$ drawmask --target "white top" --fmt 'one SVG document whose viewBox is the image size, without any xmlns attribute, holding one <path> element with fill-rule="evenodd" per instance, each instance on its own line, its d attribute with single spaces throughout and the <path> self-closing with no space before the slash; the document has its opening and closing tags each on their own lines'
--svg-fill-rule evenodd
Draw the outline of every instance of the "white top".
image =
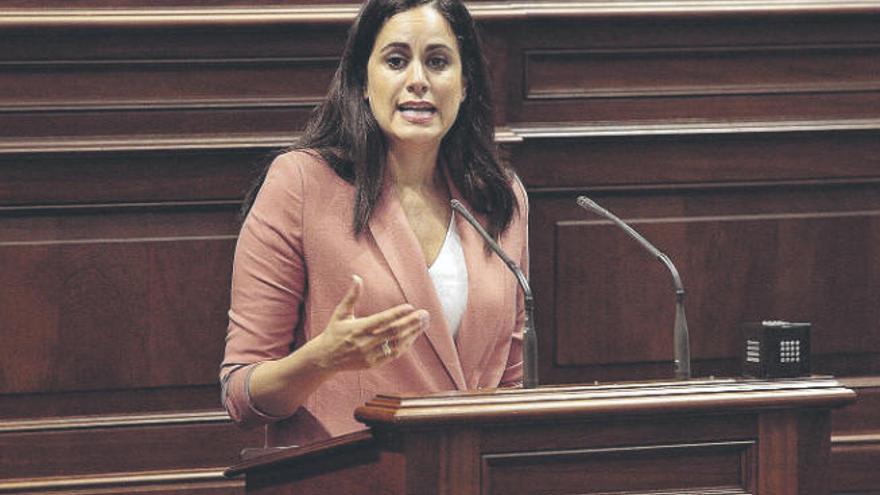
<svg viewBox="0 0 880 495">
<path fill-rule="evenodd" d="M 460 322 L 466 307 L 468 295 L 468 273 L 460 239 L 455 228 L 455 215 L 453 211 L 447 231 L 446 237 L 438 255 L 428 270 L 441 304 L 447 325 L 453 337 L 457 334 Z"/>
</svg>

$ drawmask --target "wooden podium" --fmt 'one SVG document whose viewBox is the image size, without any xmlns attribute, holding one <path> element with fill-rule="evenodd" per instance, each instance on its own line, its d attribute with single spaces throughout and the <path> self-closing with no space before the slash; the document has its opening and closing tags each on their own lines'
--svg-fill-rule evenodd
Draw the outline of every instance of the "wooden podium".
<svg viewBox="0 0 880 495">
<path fill-rule="evenodd" d="M 768 381 L 723 379 L 497 390 L 429 395 L 380 395 L 356 411 L 356 417 L 371 429 L 306 447 L 272 451 L 227 469 L 228 476 L 246 474 L 247 494 L 306 494 L 509 495 L 615 494 L 690 495 L 824 495 L 828 493 L 830 440 L 830 409 L 855 401 L 855 393 L 828 377 Z"/>
</svg>

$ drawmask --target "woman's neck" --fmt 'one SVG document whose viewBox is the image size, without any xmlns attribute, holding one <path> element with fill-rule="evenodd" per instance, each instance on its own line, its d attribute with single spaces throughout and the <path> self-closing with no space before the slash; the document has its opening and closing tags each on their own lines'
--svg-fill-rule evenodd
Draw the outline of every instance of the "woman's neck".
<svg viewBox="0 0 880 495">
<path fill-rule="evenodd" d="M 392 179 L 397 189 L 422 190 L 426 188 L 435 188 L 438 184 L 439 175 L 438 158 L 439 148 L 435 147 L 428 149 L 417 147 L 393 147 L 389 150 L 386 162 Z"/>
</svg>

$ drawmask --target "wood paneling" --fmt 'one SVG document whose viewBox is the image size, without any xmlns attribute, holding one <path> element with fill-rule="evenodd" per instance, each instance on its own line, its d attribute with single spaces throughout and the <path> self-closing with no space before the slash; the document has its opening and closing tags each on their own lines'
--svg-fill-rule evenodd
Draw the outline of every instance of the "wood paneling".
<svg viewBox="0 0 880 495">
<path fill-rule="evenodd" d="M 741 323 L 770 318 L 813 322 L 812 356 L 841 353 L 875 353 L 880 361 L 880 335 L 862 331 L 880 319 L 880 311 L 870 302 L 880 300 L 880 267 L 876 266 L 868 246 L 880 243 L 880 211 L 863 212 L 780 214 L 737 216 L 637 219 L 629 223 L 674 259 L 691 295 L 687 300 L 693 359 L 738 359 L 742 352 Z M 561 222 L 556 226 L 556 304 L 554 308 L 556 336 L 555 364 L 559 366 L 594 366 L 606 364 L 633 364 L 668 360 L 672 352 L 671 333 L 674 309 L 670 274 L 614 225 L 596 220 Z M 744 255 L 743 246 L 761 246 L 761 250 Z"/>
<path fill-rule="evenodd" d="M 145 413 L 175 411 L 195 411 L 216 409 L 220 392 L 218 383 L 208 385 L 167 387 L 152 389 L 98 390 L 52 394 L 39 393 L 29 394 L 0 395 L 0 411 L 2 419 L 93 415 L 100 416 L 127 413 Z"/>
<path fill-rule="evenodd" d="M 521 58 L 516 62 L 523 77 L 511 83 L 512 98 L 508 110 L 511 120 L 523 122 L 585 122 L 665 121 L 671 119 L 744 120 L 774 120 L 781 117 L 807 119 L 836 118 L 863 118 L 873 115 L 880 95 L 871 75 L 877 71 L 875 51 L 880 41 L 873 20 L 864 16 L 793 17 L 782 20 L 773 16 L 744 19 L 728 18 L 674 18 L 658 17 L 645 18 L 593 19 L 522 26 L 510 50 Z"/>
<path fill-rule="evenodd" d="M 731 123 L 669 122 L 660 124 L 596 125 L 576 127 L 513 127 L 514 132 L 524 139 L 513 159 L 518 172 L 534 193 L 561 188 L 572 190 L 612 187 L 646 188 L 650 186 L 713 185 L 729 183 L 745 186 L 759 186 L 765 183 L 853 181 L 871 178 L 876 181 L 880 162 L 880 119 L 849 121 L 798 121 Z"/>
<path fill-rule="evenodd" d="M 48 246 L 35 243 L 0 247 L 0 269 L 6 273 L 27 273 L 31 277 L 8 276 L 5 280 L 12 285 L 6 292 L 0 312 L 9 328 L 17 329 L 0 352 L 4 365 L 2 393 L 49 392 L 210 384 L 216 381 L 215 367 L 222 354 L 222 332 L 224 328 L 230 276 L 229 261 L 234 240 L 227 236 L 214 239 L 149 240 L 130 242 L 75 241 Z"/>
<path fill-rule="evenodd" d="M 225 413 L 213 410 L 184 413 L 156 413 L 136 415 L 65 417 L 27 420 L 0 420 L 0 493 L 119 493 L 240 493 L 242 482 L 224 479 L 216 467 L 235 462 L 240 444 L 259 444 L 262 435 L 259 431 L 243 432 L 232 425 Z"/>
<path fill-rule="evenodd" d="M 529 190 L 531 205 L 531 278 L 536 297 L 542 381 L 556 383 L 671 376 L 672 297 L 667 273 L 619 232 L 575 206 L 574 197 L 586 193 L 632 223 L 677 263 L 685 281 L 695 376 L 739 374 L 738 324 L 747 319 L 786 318 L 813 322 L 814 371 L 859 379 L 860 402 L 834 414 L 834 492 L 877 492 L 878 403 L 874 376 L 880 375 L 878 216 L 880 209 L 880 65 L 880 1 L 863 0 L 839 2 L 764 0 L 586 2 L 470 2 L 483 31 L 496 101 L 497 138 Z M 239 200 L 270 153 L 290 144 L 325 90 L 357 6 L 330 2 L 273 1 L 79 0 L 74 2 L 15 0 L 0 8 L 0 270 L 5 288 L 0 297 L 0 416 L 5 422 L 88 415 L 103 421 L 125 414 L 156 414 L 165 419 L 150 425 L 0 433 L 0 441 L 17 452 L 0 492 L 119 493 L 130 492 L 182 493 L 237 492 L 241 483 L 219 481 L 216 471 L 243 446 L 260 444 L 258 432 L 240 433 L 220 423 L 200 426 L 162 422 L 174 415 L 218 409 L 216 375 L 222 349 Z M 703 460 L 722 469 L 710 485 L 731 480 L 734 452 L 721 449 Z M 671 430 L 668 445 L 705 438 Z M 141 441 L 154 450 L 117 460 Z M 181 452 L 152 459 L 162 441 Z M 565 449 L 566 439 L 559 435 L 545 450 Z M 753 490 L 739 480 L 731 490 Z M 48 448 L 72 455 L 59 460 Z"/>
<path fill-rule="evenodd" d="M 601 190 L 591 196 L 628 220 L 676 262 L 689 295 L 686 300 L 696 376 L 739 374 L 740 326 L 743 321 L 780 318 L 813 322 L 814 371 L 826 373 L 863 374 L 878 373 L 880 346 L 876 332 L 877 268 L 877 187 L 869 184 L 844 186 L 710 187 L 693 188 Z M 634 374 L 644 377 L 671 376 L 673 299 L 669 273 L 617 228 L 574 205 L 577 191 L 532 195 L 532 284 L 537 297 L 543 378 L 552 382 L 615 379 L 626 379 Z"/>
<path fill-rule="evenodd" d="M 248 435 L 238 432 L 223 413 L 203 412 L 184 414 L 157 414 L 108 418 L 72 418 L 38 421 L 3 421 L 0 425 L 0 452 L 4 452 L 0 479 L 21 478 L 35 478 L 49 476 L 81 476 L 112 472 L 160 471 L 181 468 L 209 468 L 235 462 L 238 452 L 235 446 L 243 440 L 252 440 L 259 432 Z"/>
<path fill-rule="evenodd" d="M 544 477 L 550 482 L 542 485 L 542 489 L 552 493 L 587 493 L 596 494 L 612 492 L 641 493 L 659 489 L 679 493 L 698 493 L 707 491 L 726 495 L 751 493 L 748 480 L 744 478 L 743 465 L 749 465 L 755 443 L 749 441 L 708 444 L 666 445 L 559 451 L 548 451 L 537 453 L 510 453 L 483 456 L 483 479 L 487 480 L 488 488 L 484 491 L 491 494 L 527 494 L 535 492 L 532 480 Z"/>
<path fill-rule="evenodd" d="M 137 207 L 31 210 L 15 215 L 7 212 L 0 224 L 0 268 L 8 285 L 0 309 L 4 323 L 15 329 L 0 352 L 4 365 L 0 389 L 4 393 L 24 393 L 160 387 L 172 385 L 200 385 L 216 383 L 216 366 L 222 354 L 222 346 L 231 273 L 230 261 L 236 232 L 235 213 L 227 207 L 206 209 Z"/>
<path fill-rule="evenodd" d="M 880 85 L 872 75 L 880 71 L 880 46 L 855 44 L 836 46 L 728 46 L 696 47 L 692 46 L 582 50 L 526 51 L 525 78 L 526 99 L 574 99 L 678 97 L 687 98 L 722 95 L 786 95 L 802 93 L 842 93 L 879 91 Z M 816 66 L 824 67 L 822 72 L 815 71 Z M 550 73 L 554 74 L 553 78 L 544 77 Z"/>
<path fill-rule="evenodd" d="M 50 61 L 42 62 L 7 62 L 2 65 L 6 76 L 0 83 L 0 107 L 4 113 L 29 111 L 52 112 L 74 111 L 92 108 L 106 111 L 130 107 L 146 110 L 174 107 L 199 107 L 209 109 L 213 107 L 238 108 L 280 106 L 300 104 L 315 106 L 323 96 L 339 59 L 331 57 L 307 58 L 184 59 L 180 58 L 156 59 Z M 253 84 L 256 79 L 264 82 L 259 85 Z M 49 95 L 45 91 L 49 86 L 53 89 Z"/>
<path fill-rule="evenodd" d="M 857 493 L 865 495 L 874 495 L 880 492 L 880 473 L 876 468 L 880 460 L 880 416 L 877 412 L 880 408 L 880 379 L 873 377 L 857 377 L 844 380 L 848 386 L 853 387 L 859 394 L 859 402 L 835 411 L 832 416 L 833 433 L 832 440 L 832 484 L 835 493 Z"/>
<path fill-rule="evenodd" d="M 200 470 L 184 471 L 178 470 L 170 472 L 161 472 L 145 474 L 123 474 L 92 476 L 46 478 L 5 482 L 0 482 L 0 493 L 51 493 L 55 495 L 118 495 L 133 494 L 170 495 L 174 494 L 187 495 L 239 495 L 244 492 L 242 481 L 224 479 L 221 470 Z"/>
<path fill-rule="evenodd" d="M 49 143 L 31 143 L 30 149 L 0 151 L 0 214 L 21 223 L 25 217 L 35 218 L 78 213 L 90 210 L 94 212 L 113 204 L 117 215 L 123 211 L 152 211 L 185 207 L 190 211 L 235 210 L 254 175 L 270 152 L 265 143 L 245 141 L 246 150 L 232 148 L 239 143 L 212 143 L 225 149 L 210 149 L 211 140 L 206 139 L 200 142 L 160 142 L 145 139 L 134 142 L 122 142 L 107 140 L 67 141 L 56 139 Z M 61 206 L 68 208 L 51 210 L 50 206 Z"/>
</svg>

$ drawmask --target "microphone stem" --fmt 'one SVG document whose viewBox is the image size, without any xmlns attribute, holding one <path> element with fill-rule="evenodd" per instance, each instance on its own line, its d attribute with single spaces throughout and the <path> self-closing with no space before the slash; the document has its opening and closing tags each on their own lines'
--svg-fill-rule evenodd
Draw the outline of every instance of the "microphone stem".
<svg viewBox="0 0 880 495">
<path fill-rule="evenodd" d="M 534 301 L 530 294 L 524 301 L 525 317 L 523 335 L 523 388 L 529 389 L 538 387 L 538 371 L 537 367 L 538 361 L 537 350 L 538 344 L 535 330 L 534 315 Z"/>
<path fill-rule="evenodd" d="M 674 371 L 677 379 L 685 380 L 691 378 L 689 343 L 689 335 L 685 313 L 684 303 L 685 295 L 685 290 L 678 271 L 668 256 L 664 253 L 657 251 L 659 254 L 658 259 L 668 268 L 672 275 L 675 294 L 675 305 L 676 309 L 675 314 L 673 339 L 674 347 Z"/>
<path fill-rule="evenodd" d="M 689 336 L 684 306 L 684 289 L 680 291 L 676 290 L 676 310 L 674 328 L 674 365 L 675 375 L 677 379 L 685 380 L 691 378 L 689 343 Z"/>
<path fill-rule="evenodd" d="M 583 208 L 598 214 L 610 220 L 621 228 L 655 257 L 663 263 L 671 273 L 675 292 L 676 308 L 673 333 L 674 355 L 674 368 L 676 379 L 687 379 L 691 378 L 689 342 L 689 336 L 684 307 L 685 290 L 678 271 L 668 256 L 660 251 L 634 229 L 608 210 L 586 196 L 579 196 L 576 203 Z"/>
<path fill-rule="evenodd" d="M 462 215 L 477 231 L 493 251 L 507 266 L 515 276 L 523 292 L 524 298 L 524 309 L 525 317 L 523 333 L 523 388 L 535 388 L 539 385 L 537 363 L 537 343 L 534 314 L 534 302 L 528 282 L 525 275 L 515 262 L 508 256 L 482 226 L 459 201 L 454 199 L 450 201 L 451 207 Z"/>
</svg>

